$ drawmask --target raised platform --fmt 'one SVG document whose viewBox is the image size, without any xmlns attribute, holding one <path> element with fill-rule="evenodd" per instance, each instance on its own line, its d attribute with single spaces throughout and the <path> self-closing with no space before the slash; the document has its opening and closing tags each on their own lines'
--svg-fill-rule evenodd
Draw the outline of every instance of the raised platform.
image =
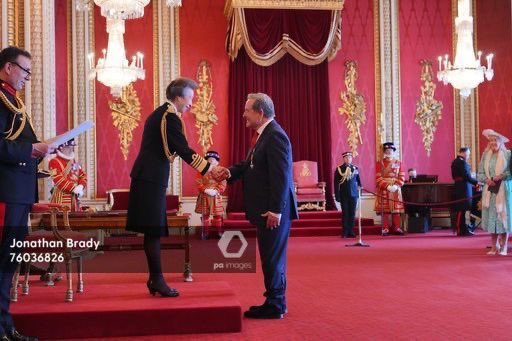
<svg viewBox="0 0 512 341">
<path fill-rule="evenodd" d="M 341 235 L 341 212 L 337 211 L 306 211 L 304 212 L 299 212 L 299 219 L 293 221 L 290 235 L 293 237 L 318 236 L 336 236 Z M 237 229 L 245 231 L 248 235 L 255 234 L 255 228 L 245 218 L 245 213 L 241 212 L 231 212 L 224 221 L 224 229 L 229 230 Z M 374 225 L 373 219 L 366 218 L 362 218 L 361 223 L 362 225 L 363 235 L 376 235 L 381 234 L 381 227 Z M 357 234 L 358 222 L 356 218 L 356 227 L 353 232 Z"/>
<path fill-rule="evenodd" d="M 85 283 L 85 293 L 76 295 L 73 303 L 64 303 L 65 286 L 61 283 L 54 287 L 46 287 L 35 278 L 31 283 L 29 296 L 19 296 L 19 302 L 11 304 L 11 310 L 15 317 L 17 328 L 27 335 L 34 335 L 44 339 L 66 339 L 177 334 L 196 333 L 240 332 L 242 323 L 241 306 L 232 288 L 225 282 L 172 283 L 180 292 L 180 298 L 163 298 L 159 296 L 151 297 L 145 287 L 145 283 L 129 281 L 125 283 L 103 284 Z"/>
</svg>

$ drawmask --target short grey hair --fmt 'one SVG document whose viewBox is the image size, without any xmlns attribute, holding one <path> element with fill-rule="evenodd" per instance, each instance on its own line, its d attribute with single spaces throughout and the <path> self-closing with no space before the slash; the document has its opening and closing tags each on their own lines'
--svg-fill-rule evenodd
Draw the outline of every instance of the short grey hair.
<svg viewBox="0 0 512 341">
<path fill-rule="evenodd" d="M 254 100 L 252 107 L 253 110 L 258 111 L 262 111 L 265 117 L 269 118 L 269 119 L 274 117 L 275 115 L 274 105 L 272 100 L 267 94 L 263 93 L 250 93 L 247 97 L 248 100 Z"/>
</svg>

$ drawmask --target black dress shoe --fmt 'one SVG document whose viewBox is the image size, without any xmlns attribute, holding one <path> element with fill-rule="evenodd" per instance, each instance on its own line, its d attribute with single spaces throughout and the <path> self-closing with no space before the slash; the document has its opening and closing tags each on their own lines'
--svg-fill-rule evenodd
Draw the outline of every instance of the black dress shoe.
<svg viewBox="0 0 512 341">
<path fill-rule="evenodd" d="M 261 305 L 257 305 L 251 306 L 249 307 L 249 311 L 253 311 L 259 309 L 261 309 L 265 304 Z M 283 314 L 287 314 L 288 312 L 287 308 L 285 308 Z"/>
<path fill-rule="evenodd" d="M 284 314 L 279 311 L 279 309 L 273 306 L 267 305 L 261 305 L 263 306 L 256 307 L 252 310 L 249 310 L 243 313 L 246 318 L 259 319 L 282 319 Z"/>
<path fill-rule="evenodd" d="M 38 338 L 36 337 L 29 336 L 25 336 L 19 333 L 16 329 L 12 329 L 8 334 L 7 336 L 7 340 L 14 341 L 38 341 Z M 4 341 L 3 337 L 1 340 Z"/>
<path fill-rule="evenodd" d="M 163 297 L 175 297 L 179 296 L 179 292 L 176 289 L 168 287 L 166 283 L 164 282 L 157 282 L 149 280 L 148 279 L 147 286 L 148 290 L 151 295 L 155 296 L 156 293 L 158 293 Z"/>
</svg>

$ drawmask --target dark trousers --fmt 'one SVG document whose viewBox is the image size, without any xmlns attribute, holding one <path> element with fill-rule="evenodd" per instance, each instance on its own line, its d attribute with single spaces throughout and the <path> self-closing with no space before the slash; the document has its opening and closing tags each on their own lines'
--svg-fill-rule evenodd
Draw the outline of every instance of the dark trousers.
<svg viewBox="0 0 512 341">
<path fill-rule="evenodd" d="M 455 210 L 457 211 L 453 211 L 453 223 L 457 232 L 458 235 L 465 235 L 469 233 L 468 226 L 466 223 L 466 214 L 467 210 Z"/>
<path fill-rule="evenodd" d="M 358 198 L 356 197 L 343 197 L 340 202 L 342 211 L 342 224 L 343 228 L 342 235 L 347 237 L 353 234 L 353 230 L 355 223 L 355 216 Z"/>
<path fill-rule="evenodd" d="M 13 275 L 18 264 L 15 259 L 12 260 L 14 253 L 14 257 L 22 251 L 21 248 L 11 246 L 14 240 L 23 241 L 28 233 L 28 217 L 31 205 L 23 204 L 7 204 L 0 203 L 0 205 L 5 205 L 5 214 L 4 221 L 0 223 L 3 228 L 0 249 L 0 335 L 4 334 L 15 326 L 11 314 L 9 313 L 10 297 L 10 293 Z"/>
<path fill-rule="evenodd" d="M 266 298 L 265 303 L 277 307 L 283 314 L 286 309 L 286 299 L 285 295 L 286 287 L 287 247 L 291 223 L 291 220 L 283 214 L 279 227 L 271 230 L 265 227 L 266 221 L 257 224 L 257 233 L 258 245 L 264 278 L 265 291 L 264 295 Z"/>
</svg>

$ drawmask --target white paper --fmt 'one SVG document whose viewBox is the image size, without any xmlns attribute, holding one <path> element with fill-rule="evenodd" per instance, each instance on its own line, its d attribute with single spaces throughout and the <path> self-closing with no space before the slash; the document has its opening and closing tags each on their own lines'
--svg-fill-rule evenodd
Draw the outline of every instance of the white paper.
<svg viewBox="0 0 512 341">
<path fill-rule="evenodd" d="M 84 121 L 83 123 L 72 129 L 47 141 L 47 143 L 55 146 L 56 147 L 67 142 L 68 141 L 74 138 L 88 130 L 93 127 L 94 127 L 94 123 L 91 121 Z"/>
</svg>

